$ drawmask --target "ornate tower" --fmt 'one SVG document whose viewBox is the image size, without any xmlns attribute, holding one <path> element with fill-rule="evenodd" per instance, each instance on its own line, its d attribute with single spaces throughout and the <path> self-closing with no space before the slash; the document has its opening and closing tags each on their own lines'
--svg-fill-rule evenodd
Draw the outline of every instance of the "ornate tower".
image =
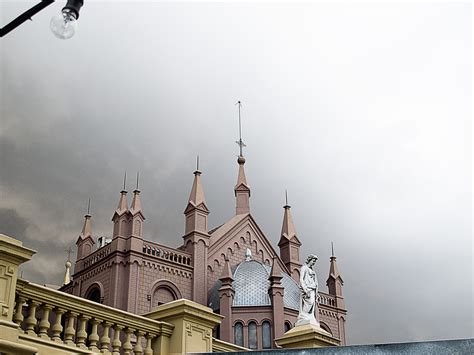
<svg viewBox="0 0 474 355">
<path fill-rule="evenodd" d="M 280 249 L 280 256 L 290 275 L 295 281 L 299 282 L 299 271 L 302 264 L 300 261 L 299 251 L 301 244 L 297 236 L 291 213 L 291 206 L 288 205 L 287 193 L 286 196 L 286 203 L 284 207 L 284 214 L 281 233 L 281 237 L 278 245 Z"/>
<path fill-rule="evenodd" d="M 206 204 L 204 192 L 200 179 L 201 173 L 198 168 L 194 173 L 194 180 L 187 206 L 184 212 L 185 216 L 185 235 L 183 236 L 185 249 L 192 254 L 193 258 L 194 275 L 193 280 L 192 293 L 194 301 L 203 304 L 207 304 L 207 260 L 210 237 L 208 233 L 208 217 L 209 211 Z"/>
<path fill-rule="evenodd" d="M 233 328 L 232 311 L 232 306 L 235 294 L 235 292 L 232 286 L 233 279 L 229 261 L 226 257 L 224 268 L 223 272 L 220 278 L 221 283 L 221 287 L 219 289 L 219 306 L 220 314 L 225 317 L 222 321 L 220 327 L 220 339 L 225 341 L 230 342 L 234 341 L 232 332 Z"/>
</svg>

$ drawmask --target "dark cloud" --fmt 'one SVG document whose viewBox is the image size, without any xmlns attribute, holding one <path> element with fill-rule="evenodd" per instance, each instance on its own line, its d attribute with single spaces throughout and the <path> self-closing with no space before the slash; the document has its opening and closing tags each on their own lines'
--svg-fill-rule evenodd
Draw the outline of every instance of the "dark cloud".
<svg viewBox="0 0 474 355">
<path fill-rule="evenodd" d="M 49 18 L 61 5 L 53 5 L 1 40 L 0 232 L 14 236 L 39 253 L 24 268 L 25 277 L 39 283 L 61 283 L 67 246 L 73 245 L 81 228 L 88 198 L 92 198 L 93 229 L 96 236 L 112 234 L 111 217 L 116 206 L 125 169 L 129 177 L 127 187 L 133 189 L 135 172 L 140 170 L 146 237 L 173 246 L 179 245 L 184 228 L 182 214 L 190 191 L 196 157 L 199 153 L 212 228 L 234 215 L 233 187 L 237 176 L 237 126 L 235 102 L 242 99 L 247 178 L 252 188 L 251 210 L 272 244 L 277 245 L 283 213 L 284 190 L 288 188 L 295 224 L 305 251 L 317 252 L 320 283 L 326 279 L 331 240 L 334 244 L 345 283 L 344 292 L 349 309 L 348 334 L 350 343 L 363 343 L 472 337 L 471 144 L 471 20 L 470 4 L 328 5 L 186 4 L 150 3 L 140 5 L 119 2 L 112 8 L 96 1 L 84 5 L 77 35 L 69 41 L 58 41 L 47 30 Z M 3 19 L 13 18 L 21 11 L 15 1 L 2 4 Z"/>
</svg>

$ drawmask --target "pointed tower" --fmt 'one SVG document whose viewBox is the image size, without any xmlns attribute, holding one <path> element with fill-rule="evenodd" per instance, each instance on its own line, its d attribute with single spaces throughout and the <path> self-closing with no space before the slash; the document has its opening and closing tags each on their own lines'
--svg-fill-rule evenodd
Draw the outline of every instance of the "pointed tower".
<svg viewBox="0 0 474 355">
<path fill-rule="evenodd" d="M 338 269 L 336 261 L 336 257 L 334 254 L 334 249 L 332 244 L 332 255 L 330 258 L 330 263 L 329 276 L 326 283 L 328 287 L 328 293 L 336 297 L 336 306 L 339 308 L 345 309 L 344 301 L 342 293 L 343 280 Z"/>
<path fill-rule="evenodd" d="M 229 342 L 233 342 L 233 329 L 232 308 L 235 292 L 232 286 L 233 280 L 230 264 L 228 258 L 225 258 L 225 263 L 222 274 L 220 278 L 221 286 L 218 291 L 219 293 L 219 307 L 220 313 L 224 318 L 221 323 L 220 328 L 220 339 Z"/>
<path fill-rule="evenodd" d="M 330 265 L 329 276 L 326 283 L 328 287 L 328 293 L 334 296 L 336 301 L 336 314 L 339 336 L 341 341 L 341 345 L 345 345 L 345 320 L 347 311 L 345 307 L 344 299 L 342 293 L 343 280 L 338 269 L 336 261 L 336 257 L 334 254 L 334 248 L 332 242 L 331 244 L 332 254 L 330 258 Z"/>
<path fill-rule="evenodd" d="M 126 237 L 130 235 L 131 214 L 128 208 L 127 199 L 127 191 L 125 190 L 126 180 L 126 173 L 124 179 L 123 189 L 120 193 L 120 197 L 117 209 L 115 211 L 112 220 L 114 222 L 113 235 L 113 239 L 114 239 L 120 236 L 122 237 Z"/>
<path fill-rule="evenodd" d="M 246 145 L 242 142 L 241 125 L 241 116 L 240 112 L 241 106 L 241 102 L 238 100 L 237 104 L 239 108 L 239 140 L 236 142 L 239 146 L 239 151 L 240 153 L 237 161 L 239 165 L 238 177 L 237 182 L 234 189 L 236 200 L 236 215 L 248 213 L 250 212 L 250 207 L 249 203 L 250 195 L 250 188 L 247 182 L 244 169 L 245 159 L 243 155 L 243 149 Z"/>
<path fill-rule="evenodd" d="M 77 255 L 74 272 L 75 273 L 83 269 L 83 259 L 87 256 L 92 253 L 95 243 L 94 239 L 92 237 L 92 230 L 90 208 L 90 200 L 89 198 L 88 209 L 86 214 L 84 217 L 84 221 L 83 225 L 82 230 L 76 242 L 77 250 Z"/>
<path fill-rule="evenodd" d="M 269 278 L 270 284 L 269 290 L 269 294 L 271 301 L 272 306 L 273 328 L 273 339 L 281 338 L 284 333 L 284 288 L 282 284 L 282 271 L 280 267 L 278 262 L 278 258 L 274 255 L 271 271 Z M 274 345 L 271 347 L 275 347 Z"/>
<path fill-rule="evenodd" d="M 199 167 L 199 159 L 198 157 L 197 169 L 194 173 L 194 180 L 187 206 L 184 212 L 185 218 L 185 235 L 183 236 L 185 249 L 192 254 L 193 265 L 194 269 L 193 286 L 193 290 L 192 295 L 193 301 L 203 304 L 207 304 L 207 259 L 210 235 L 208 233 L 208 217 L 209 211 L 205 199 L 204 191 L 201 183 Z"/>
<path fill-rule="evenodd" d="M 287 194 L 285 195 L 286 203 L 284 207 L 284 214 L 282 226 L 281 237 L 278 245 L 280 249 L 280 256 L 289 273 L 295 281 L 299 282 L 299 271 L 302 265 L 299 255 L 299 251 L 301 244 L 297 236 L 291 213 L 291 208 L 288 204 Z"/>
<path fill-rule="evenodd" d="M 136 188 L 133 192 L 134 196 L 133 195 L 132 203 L 130 209 L 130 213 L 132 217 L 132 236 L 142 238 L 143 232 L 143 223 L 145 219 L 142 209 L 140 197 L 139 182 L 139 175 L 137 172 L 137 177 Z"/>
</svg>

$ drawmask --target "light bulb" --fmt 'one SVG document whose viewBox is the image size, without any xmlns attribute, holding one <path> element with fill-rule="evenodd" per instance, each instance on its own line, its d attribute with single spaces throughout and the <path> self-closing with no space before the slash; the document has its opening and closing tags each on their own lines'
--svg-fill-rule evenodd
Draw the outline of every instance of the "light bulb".
<svg viewBox="0 0 474 355">
<path fill-rule="evenodd" d="M 61 39 L 68 39 L 72 37 L 75 33 L 77 28 L 77 23 L 75 13 L 67 9 L 64 9 L 61 14 L 55 16 L 51 19 L 50 24 L 50 28 L 55 36 Z"/>
</svg>

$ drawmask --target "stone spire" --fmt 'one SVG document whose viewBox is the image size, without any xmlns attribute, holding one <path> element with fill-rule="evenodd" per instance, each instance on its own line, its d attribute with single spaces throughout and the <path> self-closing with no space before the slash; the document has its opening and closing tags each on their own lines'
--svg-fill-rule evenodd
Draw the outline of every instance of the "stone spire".
<svg viewBox="0 0 474 355">
<path fill-rule="evenodd" d="M 82 269 L 82 259 L 91 253 L 92 253 L 95 243 L 95 242 L 92 236 L 92 230 L 90 208 L 90 200 L 89 198 L 87 212 L 84 217 L 84 221 L 82 229 L 80 234 L 76 242 L 77 250 L 77 256 L 75 266 L 75 273 Z"/>
<path fill-rule="evenodd" d="M 92 235 L 92 234 L 91 215 L 88 213 L 83 217 L 85 218 L 80 236 L 84 239 L 87 237 Z"/>
<path fill-rule="evenodd" d="M 299 251 L 301 244 L 297 236 L 296 231 L 291 213 L 291 208 L 288 204 L 287 191 L 285 197 L 284 213 L 281 234 L 280 240 L 278 244 L 280 251 L 280 256 L 290 275 L 299 283 L 299 269 L 302 265 L 299 256 Z"/>
<path fill-rule="evenodd" d="M 205 198 L 204 190 L 201 183 L 201 171 L 199 171 L 199 156 L 197 159 L 197 168 L 194 172 L 194 178 L 193 183 L 188 201 L 187 206 L 184 212 L 186 218 L 185 235 L 186 235 L 194 231 L 198 231 L 202 233 L 207 233 L 208 229 L 208 218 L 209 210 L 208 210 Z"/>
<path fill-rule="evenodd" d="M 194 179 L 190 195 L 188 200 L 188 204 L 195 206 L 193 207 L 197 207 L 202 204 L 206 207 L 206 204 L 204 190 L 201 183 L 201 179 L 200 177 L 202 173 L 199 169 L 199 155 L 197 158 L 197 168 L 195 172 L 194 170 Z"/>
<path fill-rule="evenodd" d="M 144 213 L 142 211 L 141 201 L 140 199 L 139 180 L 139 174 L 137 171 L 137 178 L 136 187 L 132 194 L 134 194 L 130 208 L 130 212 L 134 215 L 140 212 L 140 213 Z"/>
<path fill-rule="evenodd" d="M 342 298 L 342 292 L 343 280 L 338 269 L 336 261 L 336 257 L 334 254 L 334 248 L 332 242 L 331 244 L 332 254 L 330 258 L 330 263 L 329 276 L 327 280 L 327 283 L 329 294 L 337 296 L 338 298 Z"/>
<path fill-rule="evenodd" d="M 120 216 L 121 215 L 128 211 L 127 196 L 127 192 L 125 188 L 126 184 L 126 174 L 125 172 L 124 179 L 123 188 L 120 193 L 120 197 L 117 209 L 116 209 L 115 213 Z"/>
<path fill-rule="evenodd" d="M 128 208 L 127 197 L 127 191 L 125 190 L 126 184 L 126 172 L 124 176 L 123 188 L 120 193 L 120 197 L 119 202 L 117 208 L 114 213 L 112 220 L 114 223 L 113 238 L 116 238 L 118 236 L 126 237 L 130 235 L 130 230 L 131 214 Z"/>
<path fill-rule="evenodd" d="M 236 105 L 238 105 L 239 111 L 239 140 L 235 142 L 239 145 L 239 155 L 237 161 L 239 165 L 238 178 L 234 190 L 236 198 L 236 215 L 248 213 L 250 212 L 249 200 L 250 196 L 250 188 L 247 182 L 244 169 L 245 159 L 243 155 L 243 147 L 246 146 L 242 140 L 241 121 L 241 108 L 242 106 L 239 100 Z"/>
<path fill-rule="evenodd" d="M 281 233 L 281 236 L 280 243 L 283 238 L 290 240 L 294 238 L 296 238 L 297 240 L 296 231 L 291 213 L 291 206 L 288 205 L 287 193 L 285 190 L 285 205 L 283 206 L 284 210 L 284 214 Z"/>
<path fill-rule="evenodd" d="M 133 192 L 134 195 L 130 209 L 130 212 L 132 216 L 132 235 L 139 237 L 142 237 L 143 222 L 145 219 L 142 209 L 140 197 L 139 182 L 139 173 L 137 172 L 136 188 Z"/>
<path fill-rule="evenodd" d="M 251 194 L 250 192 L 250 188 L 247 182 L 244 169 L 245 159 L 243 156 L 239 156 L 237 161 L 239 165 L 239 169 L 237 182 L 234 189 L 236 200 L 236 215 L 248 213 L 250 212 L 249 199 Z"/>
</svg>

